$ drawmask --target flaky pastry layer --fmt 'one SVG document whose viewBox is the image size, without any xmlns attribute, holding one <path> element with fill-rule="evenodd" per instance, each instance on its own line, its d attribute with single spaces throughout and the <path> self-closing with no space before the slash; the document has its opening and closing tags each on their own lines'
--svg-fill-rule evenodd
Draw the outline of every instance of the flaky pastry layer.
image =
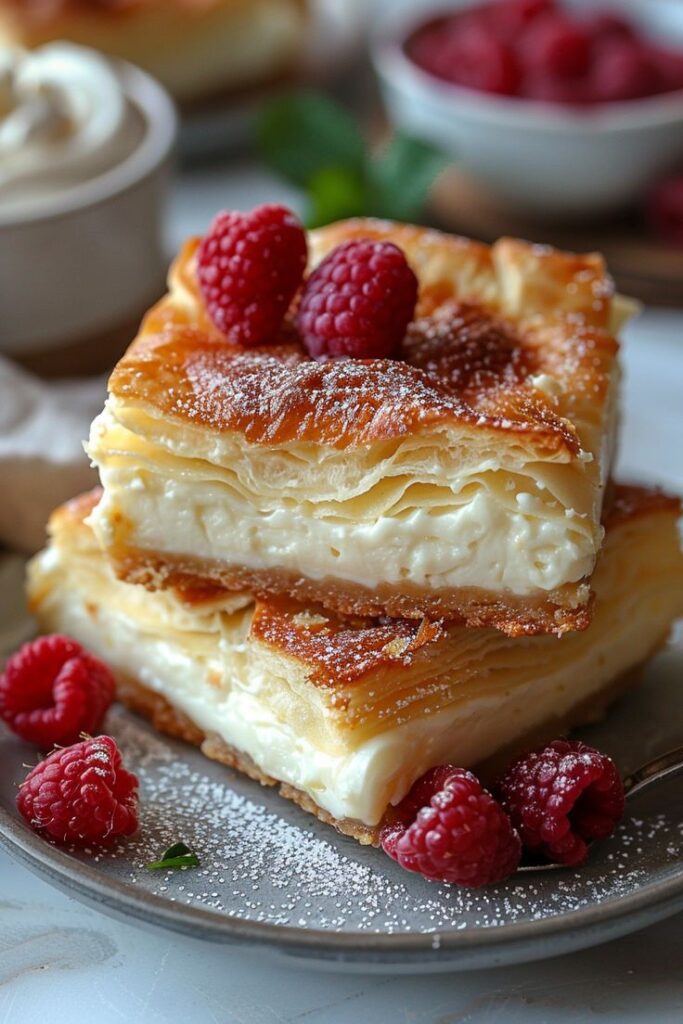
<svg viewBox="0 0 683 1024">
<path fill-rule="evenodd" d="M 422 229 L 373 221 L 349 221 L 310 234 L 312 264 L 340 242 L 356 236 L 390 240 L 401 246 L 419 277 L 421 298 L 398 359 L 312 361 L 287 325 L 275 344 L 245 351 L 220 335 L 208 318 L 195 280 L 196 241 L 186 245 L 171 274 L 169 295 L 147 316 L 137 339 L 111 375 L 108 406 L 93 426 L 88 450 L 99 469 L 105 494 L 93 518 L 94 530 L 123 577 L 156 588 L 201 578 L 264 596 L 292 592 L 348 614 L 443 615 L 475 626 L 491 625 L 512 634 L 583 629 L 589 620 L 590 580 L 602 539 L 601 510 L 614 441 L 619 379 L 614 331 L 625 314 L 599 256 L 574 256 L 506 238 L 491 247 Z"/>
<path fill-rule="evenodd" d="M 597 598 L 593 622 L 587 630 L 560 638 L 542 636 L 511 639 L 492 629 L 467 629 L 443 622 L 347 618 L 291 601 L 235 605 L 235 595 L 215 590 L 152 593 L 114 578 L 84 521 L 90 508 L 87 501 L 62 509 L 53 517 L 51 546 L 31 564 L 29 590 L 31 605 L 42 628 L 68 632 L 100 654 L 122 677 L 157 695 L 192 724 L 196 740 L 210 736 L 250 759 L 261 774 L 303 794 L 333 820 L 373 829 L 428 767 L 448 761 L 467 766 L 480 763 L 552 723 L 583 721 L 590 709 L 603 706 L 614 685 L 665 641 L 672 620 L 683 611 L 683 562 L 677 532 L 678 503 L 660 495 L 624 488 L 618 490 L 595 580 Z"/>
</svg>

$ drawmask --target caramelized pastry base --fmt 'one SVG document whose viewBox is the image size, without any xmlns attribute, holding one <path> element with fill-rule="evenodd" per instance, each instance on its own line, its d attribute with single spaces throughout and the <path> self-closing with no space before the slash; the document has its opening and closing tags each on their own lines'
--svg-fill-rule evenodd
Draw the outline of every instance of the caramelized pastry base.
<svg viewBox="0 0 683 1024">
<path fill-rule="evenodd" d="M 171 588 L 189 590 L 214 585 L 233 591 L 244 591 L 264 600 L 282 595 L 303 604 L 318 604 L 344 615 L 444 619 L 473 628 L 496 628 L 512 638 L 547 633 L 562 634 L 586 629 L 591 620 L 593 596 L 586 582 L 570 584 L 541 596 L 523 597 L 509 594 L 502 598 L 475 587 L 428 591 L 405 581 L 398 587 L 383 583 L 371 590 L 347 581 L 332 579 L 314 580 L 283 570 L 258 571 L 211 561 L 164 553 L 129 549 L 124 552 L 111 550 L 108 555 L 118 577 L 126 582 L 142 585 L 151 591 Z"/>
</svg>

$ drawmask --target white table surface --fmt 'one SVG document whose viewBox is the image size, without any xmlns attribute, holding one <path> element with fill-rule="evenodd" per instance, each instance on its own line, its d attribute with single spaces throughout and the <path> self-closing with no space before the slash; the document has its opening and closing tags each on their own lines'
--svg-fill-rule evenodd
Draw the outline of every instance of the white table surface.
<svg viewBox="0 0 683 1024">
<path fill-rule="evenodd" d="M 118 1024 L 121 1020 L 142 1024 L 349 1024 L 356 1021 L 401 1024 L 646 1024 L 680 1024 L 683 1020 L 683 915 L 614 943 L 559 959 L 529 965 L 464 974 L 419 977 L 306 972 L 277 964 L 262 953 L 243 953 L 160 932 L 149 932 L 108 918 L 67 898 L 0 853 L 0 1024 Z M 646 481 L 663 481 L 683 494 L 683 312 L 649 311 L 627 332 L 626 414 L 622 444 L 622 472 Z M 176 189 L 169 216 L 169 244 L 173 249 L 186 233 L 201 231 L 220 206 L 248 207 L 259 201 L 279 199 L 296 203 L 296 197 L 247 163 L 184 175 Z M 654 338 L 659 358 L 651 359 Z M 661 408 L 661 417 L 647 412 Z"/>
</svg>

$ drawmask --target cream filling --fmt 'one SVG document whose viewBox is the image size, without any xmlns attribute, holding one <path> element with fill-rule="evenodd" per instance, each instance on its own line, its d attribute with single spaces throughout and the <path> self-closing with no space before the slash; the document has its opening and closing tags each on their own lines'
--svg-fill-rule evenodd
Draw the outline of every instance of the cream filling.
<svg viewBox="0 0 683 1024">
<path fill-rule="evenodd" d="M 353 733 L 328 723 L 335 732 L 336 751 L 324 750 L 279 717 L 263 695 L 273 680 L 265 675 L 263 657 L 243 638 L 247 630 L 220 637 L 197 618 L 202 641 L 193 649 L 193 633 L 176 630 L 162 597 L 113 580 L 107 586 L 135 592 L 130 616 L 102 589 L 96 615 L 86 610 L 100 587 L 83 586 L 54 548 L 38 557 L 32 568 L 33 591 L 43 593 L 38 613 L 43 627 L 73 635 L 113 666 L 162 696 L 204 730 L 250 756 L 262 771 L 303 791 L 336 818 L 350 818 L 375 826 L 389 805 L 397 803 L 422 773 L 433 765 L 449 761 L 465 766 L 473 765 L 599 692 L 607 683 L 647 657 L 662 637 L 679 600 L 662 601 L 656 576 L 650 585 L 616 594 L 612 604 L 603 606 L 604 617 L 598 628 L 558 640 L 549 637 L 503 642 L 509 649 L 510 666 L 514 664 L 515 648 L 538 649 L 536 659 L 517 675 L 511 667 L 509 685 L 487 689 L 486 658 L 480 666 L 481 696 L 458 700 L 438 712 L 409 721 L 354 744 Z M 143 626 L 137 606 L 142 602 L 148 612 Z"/>
<path fill-rule="evenodd" d="M 105 545 L 112 541 L 108 523 L 120 512 L 135 523 L 126 543 L 134 548 L 183 555 L 262 571 L 280 569 L 318 580 L 330 577 L 373 589 L 382 583 L 399 585 L 404 579 L 421 588 L 475 587 L 490 590 L 506 590 L 518 595 L 551 590 L 591 574 L 596 553 L 591 540 L 574 528 L 571 515 L 549 519 L 535 513 L 533 496 L 523 493 L 517 495 L 518 511 L 510 512 L 482 488 L 467 504 L 435 517 L 423 509 L 415 509 L 404 519 L 382 516 L 370 522 L 336 522 L 308 514 L 300 507 L 261 511 L 236 501 L 225 500 L 218 487 L 142 476 L 133 468 L 110 470 L 103 468 L 100 473 L 106 496 L 91 518 L 95 531 Z"/>
<path fill-rule="evenodd" d="M 291 480 L 285 483 L 284 454 L 267 451 L 268 466 L 257 463 L 259 452 L 246 472 L 236 457 L 231 465 L 188 456 L 187 446 L 165 437 L 162 445 L 146 441 L 121 425 L 110 405 L 93 425 L 88 450 L 99 470 L 105 495 L 89 520 L 101 544 L 108 549 L 135 548 L 263 571 L 277 569 L 319 580 L 330 578 L 373 589 L 382 584 L 410 584 L 425 589 L 473 587 L 523 596 L 553 590 L 591 575 L 603 533 L 595 521 L 601 486 L 584 483 L 581 495 L 575 480 L 584 470 L 555 464 L 518 466 L 517 471 L 491 453 L 459 470 L 439 463 L 429 448 L 412 456 L 416 467 L 406 465 L 406 456 L 394 454 L 362 477 L 341 481 L 334 467 L 316 495 L 313 485 L 294 496 Z M 331 498 L 337 478 L 338 501 Z"/>
</svg>

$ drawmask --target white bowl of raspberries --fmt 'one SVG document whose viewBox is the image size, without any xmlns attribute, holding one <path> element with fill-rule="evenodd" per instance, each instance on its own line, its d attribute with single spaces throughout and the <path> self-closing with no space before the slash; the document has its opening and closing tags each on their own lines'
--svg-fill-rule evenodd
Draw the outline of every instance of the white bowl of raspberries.
<svg viewBox="0 0 683 1024">
<path fill-rule="evenodd" d="M 410 3 L 385 3 L 375 25 L 374 60 L 389 113 L 397 127 L 437 144 L 454 156 L 461 168 L 501 201 L 532 213 L 573 218 L 618 210 L 638 200 L 661 178 L 683 167 L 683 4 L 659 0 L 458 0 L 446 4 Z"/>
</svg>

